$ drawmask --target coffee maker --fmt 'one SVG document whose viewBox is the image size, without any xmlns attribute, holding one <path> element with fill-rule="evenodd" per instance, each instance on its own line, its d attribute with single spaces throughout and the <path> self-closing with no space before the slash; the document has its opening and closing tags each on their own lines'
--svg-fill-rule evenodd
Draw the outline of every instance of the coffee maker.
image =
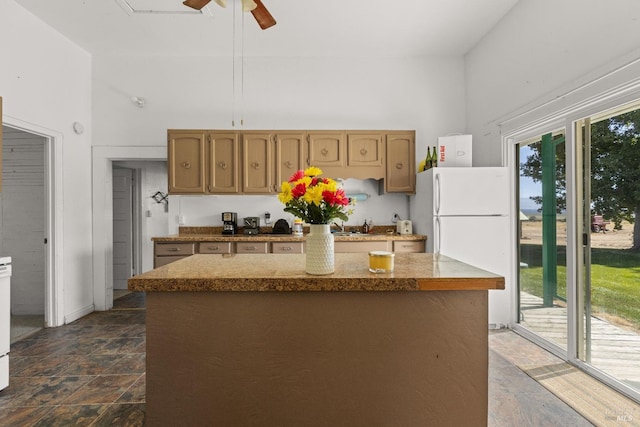
<svg viewBox="0 0 640 427">
<path fill-rule="evenodd" d="M 223 212 L 222 215 L 223 228 L 222 233 L 224 235 L 233 235 L 237 233 L 237 213 L 233 212 Z"/>
</svg>

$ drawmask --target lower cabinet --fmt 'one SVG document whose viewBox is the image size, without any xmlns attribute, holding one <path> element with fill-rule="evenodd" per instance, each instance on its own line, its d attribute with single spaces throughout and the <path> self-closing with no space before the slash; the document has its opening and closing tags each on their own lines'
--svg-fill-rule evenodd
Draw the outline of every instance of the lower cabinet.
<svg viewBox="0 0 640 427">
<path fill-rule="evenodd" d="M 200 242 L 198 246 L 198 253 L 203 254 L 225 254 L 232 253 L 232 242 Z"/>
<path fill-rule="evenodd" d="M 178 260 L 196 253 L 203 254 L 228 254 L 232 253 L 243 254 L 264 254 L 268 253 L 281 254 L 299 254 L 304 253 L 304 241 L 283 241 L 271 242 L 267 241 L 219 242 L 154 242 L 154 269 Z M 425 241 L 388 240 L 354 241 L 346 241 L 342 240 L 334 242 L 335 253 L 365 253 L 371 251 L 392 251 L 397 253 L 418 252 L 425 252 Z"/>
<path fill-rule="evenodd" d="M 273 242 L 271 248 L 271 253 L 288 254 L 297 254 L 304 253 L 304 242 Z"/>
<path fill-rule="evenodd" d="M 410 253 L 408 252 L 418 253 L 425 252 L 426 248 L 426 241 L 393 241 L 393 252 L 400 253 Z"/>
<path fill-rule="evenodd" d="M 195 252 L 195 243 L 179 242 L 158 242 L 154 244 L 154 268 L 162 266 L 178 260 L 194 254 Z"/>
<path fill-rule="evenodd" d="M 250 253 L 263 254 L 269 253 L 268 248 L 268 242 L 236 242 L 236 253 L 241 254 L 246 254 Z"/>
<path fill-rule="evenodd" d="M 336 253 L 354 253 L 374 251 L 387 251 L 391 250 L 391 241 L 383 240 L 385 241 L 338 241 L 334 242 L 334 248 Z"/>
</svg>

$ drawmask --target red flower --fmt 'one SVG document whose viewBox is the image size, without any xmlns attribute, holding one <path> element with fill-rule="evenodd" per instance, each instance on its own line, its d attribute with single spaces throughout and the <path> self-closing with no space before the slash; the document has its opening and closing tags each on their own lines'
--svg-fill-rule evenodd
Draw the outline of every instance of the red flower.
<svg viewBox="0 0 640 427">
<path fill-rule="evenodd" d="M 289 182 L 292 183 L 304 177 L 304 171 L 302 170 L 298 170 L 290 177 Z"/>
<path fill-rule="evenodd" d="M 297 199 L 298 198 L 303 196 L 306 192 L 306 185 L 303 183 L 298 183 L 292 190 L 292 196 Z"/>
</svg>

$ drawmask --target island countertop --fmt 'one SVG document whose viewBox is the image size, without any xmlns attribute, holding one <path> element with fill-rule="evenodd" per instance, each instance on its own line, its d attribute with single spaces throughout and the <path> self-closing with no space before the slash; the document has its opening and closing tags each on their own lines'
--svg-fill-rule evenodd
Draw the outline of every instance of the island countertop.
<svg viewBox="0 0 640 427">
<path fill-rule="evenodd" d="M 237 234 L 233 235 L 213 234 L 195 234 L 186 234 L 153 237 L 151 241 L 164 243 L 181 242 L 253 242 L 260 241 L 279 242 L 306 241 L 306 235 L 297 237 L 291 234 L 278 234 L 264 233 L 253 235 Z M 358 233 L 351 233 L 347 235 L 334 235 L 334 241 L 378 241 L 382 240 L 387 241 L 424 241 L 427 237 L 423 235 L 411 234 L 406 235 L 381 233 L 364 234 Z"/>
<path fill-rule="evenodd" d="M 368 272 L 368 253 L 340 253 L 335 256 L 335 270 L 333 274 L 318 276 L 305 274 L 305 254 L 282 255 L 278 254 L 223 254 L 197 254 L 128 279 L 128 286 L 131 291 L 168 292 L 257 291 L 261 292 L 276 291 L 431 291 L 504 289 L 505 282 L 503 277 L 438 254 L 426 253 L 396 253 L 395 258 L 395 268 L 393 273 L 379 274 Z"/>
</svg>

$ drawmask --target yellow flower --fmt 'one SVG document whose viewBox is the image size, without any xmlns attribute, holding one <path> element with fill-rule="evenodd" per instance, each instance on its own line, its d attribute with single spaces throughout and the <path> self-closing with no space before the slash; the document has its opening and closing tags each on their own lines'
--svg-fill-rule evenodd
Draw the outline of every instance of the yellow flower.
<svg viewBox="0 0 640 427">
<path fill-rule="evenodd" d="M 322 174 L 322 170 L 320 168 L 311 166 L 304 171 L 305 176 L 309 176 L 313 177 L 314 176 L 318 176 Z"/>
<path fill-rule="evenodd" d="M 319 206 L 323 199 L 322 195 L 323 191 L 323 186 L 318 185 L 311 187 L 307 188 L 307 190 L 303 198 L 308 203 L 312 203 Z"/>
<path fill-rule="evenodd" d="M 291 201 L 293 197 L 292 194 L 292 188 L 290 184 L 290 183 L 285 181 L 281 185 L 281 191 L 278 195 L 278 199 L 285 205 Z"/>
</svg>

